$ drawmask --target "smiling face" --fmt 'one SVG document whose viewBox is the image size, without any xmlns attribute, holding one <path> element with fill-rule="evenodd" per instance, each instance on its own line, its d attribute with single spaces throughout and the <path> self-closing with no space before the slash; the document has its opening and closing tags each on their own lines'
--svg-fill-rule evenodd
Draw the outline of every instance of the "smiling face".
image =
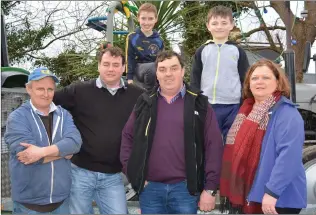
<svg viewBox="0 0 316 215">
<path fill-rule="evenodd" d="M 36 80 L 32 81 L 26 85 L 26 88 L 27 92 L 30 96 L 33 105 L 38 109 L 42 111 L 42 110 L 49 109 L 51 103 L 54 96 L 55 88 L 55 82 L 52 77 L 46 77 L 39 80 Z"/>
<path fill-rule="evenodd" d="M 157 17 L 155 13 L 153 12 L 145 11 L 141 11 L 138 16 L 138 21 L 140 25 L 142 32 L 147 33 L 151 33 L 157 21 Z"/>
<path fill-rule="evenodd" d="M 112 56 L 109 51 L 103 54 L 101 59 L 98 65 L 98 69 L 100 76 L 101 79 L 106 85 L 110 86 L 114 86 L 119 84 L 120 80 L 125 69 L 125 68 L 122 62 L 122 57 L 120 56 Z"/>
<path fill-rule="evenodd" d="M 231 30 L 233 29 L 234 25 L 231 21 L 229 17 L 216 16 L 212 16 L 209 20 L 207 24 L 207 27 L 208 29 L 211 33 L 214 39 L 223 40 L 227 40 Z"/>
<path fill-rule="evenodd" d="M 277 90 L 278 85 L 278 81 L 273 72 L 269 67 L 265 66 L 261 66 L 256 68 L 253 72 L 250 77 L 250 89 L 256 101 L 260 102 L 263 101 L 271 95 Z"/>
<path fill-rule="evenodd" d="M 158 79 L 161 90 L 163 93 L 174 94 L 178 93 L 183 85 L 184 69 L 181 65 L 177 57 L 173 55 L 170 59 L 166 59 L 160 62 L 158 62 L 157 66 L 157 70 L 156 74 Z"/>
</svg>

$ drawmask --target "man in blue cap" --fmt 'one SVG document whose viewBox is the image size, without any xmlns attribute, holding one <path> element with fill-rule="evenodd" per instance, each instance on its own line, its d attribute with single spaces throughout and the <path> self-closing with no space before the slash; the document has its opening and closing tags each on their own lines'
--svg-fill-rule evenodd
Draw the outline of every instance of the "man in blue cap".
<svg viewBox="0 0 316 215">
<path fill-rule="evenodd" d="M 42 213 L 63 214 L 69 214 L 69 203 L 68 199 L 70 192 L 71 182 L 70 167 L 71 169 L 70 157 L 79 151 L 82 143 L 80 134 L 74 123 L 71 115 L 63 108 L 55 105 L 52 101 L 57 83 L 59 82 L 57 77 L 44 67 L 35 69 L 29 76 L 26 89 L 31 99 L 25 103 L 11 113 L 8 118 L 4 139 L 10 150 L 10 156 L 9 167 L 11 175 L 11 182 L 13 206 L 13 214 L 38 214 Z"/>
</svg>

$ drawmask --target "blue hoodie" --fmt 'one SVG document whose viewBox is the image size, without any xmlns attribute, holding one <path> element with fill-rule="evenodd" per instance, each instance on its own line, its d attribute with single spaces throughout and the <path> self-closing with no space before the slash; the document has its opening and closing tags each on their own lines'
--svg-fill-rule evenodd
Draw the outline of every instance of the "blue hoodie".
<svg viewBox="0 0 316 215">
<path fill-rule="evenodd" d="M 137 28 L 135 32 L 128 34 L 126 41 L 126 68 L 127 78 L 128 80 L 132 80 L 135 72 L 137 62 L 138 63 L 144 63 L 155 62 L 157 55 L 159 51 L 163 50 L 164 46 L 163 41 L 158 32 L 154 30 L 152 35 L 148 37 L 138 28 Z"/>
<path fill-rule="evenodd" d="M 305 208 L 307 205 L 306 177 L 304 167 L 302 161 L 302 155 L 304 140 L 304 123 L 300 114 L 293 103 L 284 97 L 282 97 L 270 111 L 270 118 L 262 144 L 260 159 L 253 185 L 248 196 L 248 201 L 257 202 L 261 203 L 265 193 L 277 198 L 276 207 L 287 208 Z"/>
<path fill-rule="evenodd" d="M 25 165 L 18 160 L 16 154 L 26 149 L 19 144 L 23 142 L 35 145 L 41 147 L 45 147 L 50 145 L 47 133 L 43 124 L 38 114 L 33 110 L 29 100 L 20 107 L 11 113 L 8 118 L 6 129 L 4 136 L 5 143 L 8 144 L 10 151 L 9 167 L 11 176 L 12 200 L 21 203 L 27 203 L 31 204 L 44 205 L 52 203 L 61 202 L 69 196 L 71 184 L 71 164 L 70 160 L 63 158 L 50 162 L 44 164 L 42 159 L 32 164 Z M 52 144 L 55 144 L 59 150 L 59 156 L 64 157 L 79 152 L 82 142 L 80 134 L 73 122 L 72 117 L 67 111 L 59 106 L 53 113 Z"/>
</svg>

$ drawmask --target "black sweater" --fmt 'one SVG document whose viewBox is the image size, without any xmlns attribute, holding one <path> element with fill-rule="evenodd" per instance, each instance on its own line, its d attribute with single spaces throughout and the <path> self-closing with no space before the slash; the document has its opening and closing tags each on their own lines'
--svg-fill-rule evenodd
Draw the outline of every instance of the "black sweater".
<svg viewBox="0 0 316 215">
<path fill-rule="evenodd" d="M 121 171 L 122 166 L 119 159 L 121 142 L 121 134 L 125 124 L 129 117 L 138 97 L 142 94 L 143 90 L 133 85 L 128 85 L 127 88 L 120 88 L 113 97 L 106 88 L 98 88 L 96 85 L 96 80 L 93 80 L 70 85 L 55 93 L 54 102 L 56 105 L 60 105 L 66 109 L 72 114 L 74 121 L 82 136 L 83 143 L 79 153 L 73 156 L 72 161 L 77 166 L 93 171 L 107 173 L 116 173 Z"/>
</svg>

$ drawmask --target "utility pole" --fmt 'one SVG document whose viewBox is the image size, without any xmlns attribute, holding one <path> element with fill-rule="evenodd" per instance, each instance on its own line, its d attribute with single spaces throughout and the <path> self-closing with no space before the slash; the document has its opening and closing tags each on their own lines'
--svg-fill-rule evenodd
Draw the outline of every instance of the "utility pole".
<svg viewBox="0 0 316 215">
<path fill-rule="evenodd" d="M 1 45 L 1 67 L 8 67 L 9 65 L 9 61 L 7 45 L 6 31 L 5 26 L 4 13 L 2 9 L 1 10 Z"/>
<path fill-rule="evenodd" d="M 291 46 L 291 37 L 292 23 L 290 13 L 291 15 L 290 1 L 285 1 L 286 11 L 287 11 L 286 18 L 286 24 L 285 22 L 286 28 L 286 51 L 285 51 L 283 56 L 285 61 L 285 71 L 290 82 L 291 88 L 291 99 L 293 103 L 296 103 L 296 89 L 295 64 L 295 55 L 294 51 Z"/>
</svg>

